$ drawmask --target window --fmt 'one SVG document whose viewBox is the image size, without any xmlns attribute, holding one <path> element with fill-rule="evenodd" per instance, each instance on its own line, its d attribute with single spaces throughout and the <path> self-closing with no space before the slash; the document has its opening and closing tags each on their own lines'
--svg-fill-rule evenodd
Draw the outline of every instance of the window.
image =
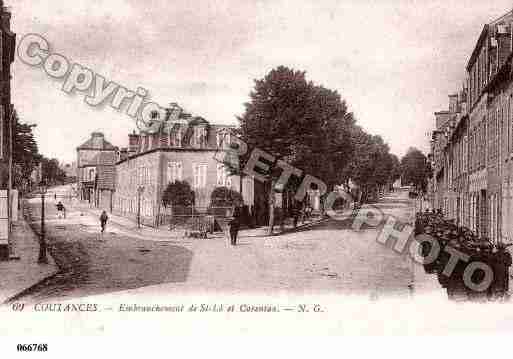
<svg viewBox="0 0 513 359">
<path fill-rule="evenodd" d="M 221 148 L 221 147 L 223 143 L 224 132 L 222 131 L 217 131 L 216 136 L 216 144 L 217 148 Z"/>
<path fill-rule="evenodd" d="M 228 168 L 222 164 L 218 164 L 217 167 L 217 184 L 218 186 L 222 186 L 230 188 L 232 183 L 230 174 Z"/>
<path fill-rule="evenodd" d="M 194 127 L 194 135 L 192 141 L 192 145 L 196 147 L 204 147 L 206 143 L 206 128 L 204 127 Z"/>
<path fill-rule="evenodd" d="M 194 163 L 193 166 L 193 184 L 194 188 L 205 188 L 206 186 L 207 165 L 205 164 L 200 164 Z"/>
<path fill-rule="evenodd" d="M 175 133 L 175 137 L 174 146 L 177 147 L 182 147 L 182 131 L 179 127 L 179 129 L 177 129 Z"/>
<path fill-rule="evenodd" d="M 167 171 L 167 178 L 169 183 L 173 183 L 176 181 L 182 181 L 182 173 L 183 175 L 182 167 L 182 163 L 180 162 L 169 162 Z"/>
</svg>

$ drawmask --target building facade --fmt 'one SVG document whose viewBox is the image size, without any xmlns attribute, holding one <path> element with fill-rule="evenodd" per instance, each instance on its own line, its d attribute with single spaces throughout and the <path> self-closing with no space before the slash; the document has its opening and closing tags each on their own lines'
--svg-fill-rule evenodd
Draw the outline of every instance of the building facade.
<svg viewBox="0 0 513 359">
<path fill-rule="evenodd" d="M 99 183 L 104 183 L 109 181 L 104 179 L 106 171 L 112 173 L 112 184 L 114 180 L 115 163 L 118 155 L 118 149 L 106 140 L 104 134 L 100 132 L 93 132 L 87 141 L 77 148 L 77 168 L 76 170 L 79 195 L 81 200 L 88 201 L 98 207 L 99 198 L 98 191 L 105 188 L 98 188 Z M 102 177 L 99 177 L 101 171 Z M 111 190 L 110 186 L 108 189 Z"/>
<path fill-rule="evenodd" d="M 432 181 L 434 207 L 443 209 L 446 216 L 473 230 L 479 236 L 491 239 L 495 243 L 502 241 L 511 241 L 513 233 L 511 216 L 513 210 L 511 201 L 512 193 L 512 174 L 511 157 L 513 153 L 513 111 L 512 107 L 513 92 L 511 64 L 513 48 L 513 12 L 510 11 L 498 19 L 484 26 L 466 67 L 467 77 L 464 108 L 454 117 L 449 109 L 449 126 L 440 126 L 438 112 L 436 129 L 432 139 L 432 152 L 431 157 L 436 170 Z M 457 102 L 462 102 L 462 97 Z"/>
<path fill-rule="evenodd" d="M 222 155 L 228 150 L 230 131 L 230 126 L 212 125 L 202 118 L 182 113 L 178 107 L 169 111 L 157 130 L 152 133 L 129 134 L 128 154 L 123 150 L 116 165 L 116 179 L 113 212 L 131 218 L 140 218 L 143 224 L 154 226 L 158 225 L 160 216 L 163 212 L 162 195 L 168 184 L 178 180 L 188 182 L 195 193 L 195 207 L 198 212 L 206 211 L 210 203 L 212 191 L 217 187 L 228 187 L 242 194 L 244 205 L 251 209 L 254 203 L 254 182 L 251 178 L 232 175 L 221 161 Z"/>
</svg>

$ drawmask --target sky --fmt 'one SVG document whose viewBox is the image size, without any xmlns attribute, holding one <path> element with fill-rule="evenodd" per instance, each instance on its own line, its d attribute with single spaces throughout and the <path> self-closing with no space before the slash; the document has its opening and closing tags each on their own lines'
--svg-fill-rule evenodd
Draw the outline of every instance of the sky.
<svg viewBox="0 0 513 359">
<path fill-rule="evenodd" d="M 162 105 L 176 102 L 194 115 L 202 116 L 212 123 L 237 124 L 236 116 L 242 114 L 254 82 L 280 64 L 307 72 L 307 79 L 339 92 L 361 125 L 370 133 L 381 135 L 396 155 L 403 156 L 411 145 L 427 152 L 429 148 L 429 133 L 434 127 L 434 112 L 448 108 L 448 95 L 460 90 L 465 80 L 465 66 L 484 24 L 512 9 L 511 0 L 496 0 L 492 2 L 408 0 L 289 0 L 227 0 L 211 1 L 189 0 L 51 0 L 4 0 L 13 12 L 12 28 L 19 40 L 28 33 L 41 34 L 51 45 L 51 50 L 131 90 L 143 87 L 149 91 L 148 99 Z M 41 67 L 29 67 L 17 57 L 13 66 L 12 100 L 22 122 L 37 124 L 36 135 L 41 153 L 67 163 L 75 160 L 77 147 L 88 139 L 92 131 L 103 131 L 110 142 L 119 147 L 127 147 L 127 134 L 136 128 L 133 120 L 123 111 L 117 111 L 107 106 L 96 108 L 84 103 L 85 93 L 67 94 L 61 90 L 63 81 L 50 78 Z"/>
</svg>

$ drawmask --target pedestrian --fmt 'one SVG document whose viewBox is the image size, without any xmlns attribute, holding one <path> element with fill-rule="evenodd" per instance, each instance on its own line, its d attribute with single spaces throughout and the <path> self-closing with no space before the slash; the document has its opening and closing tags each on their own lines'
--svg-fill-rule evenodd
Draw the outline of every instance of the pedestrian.
<svg viewBox="0 0 513 359">
<path fill-rule="evenodd" d="M 230 241 L 231 245 L 235 246 L 237 241 L 237 237 L 240 226 L 240 222 L 241 212 L 239 205 L 235 205 L 232 212 L 232 217 L 229 223 Z"/>
<path fill-rule="evenodd" d="M 65 208 L 61 201 L 60 200 L 56 206 L 57 208 L 57 216 L 59 219 L 64 218 L 65 218 Z"/>
<path fill-rule="evenodd" d="M 298 223 L 300 215 L 301 215 L 301 204 L 299 203 L 295 203 L 292 209 L 293 221 L 294 228 L 297 228 Z"/>
<path fill-rule="evenodd" d="M 105 210 L 104 210 L 101 215 L 100 218 L 101 229 L 101 233 L 105 233 L 103 232 L 105 231 L 108 219 L 108 216 Z"/>
<path fill-rule="evenodd" d="M 312 207 L 308 204 L 307 203 L 305 210 L 305 220 L 306 220 L 310 221 L 312 213 Z"/>
</svg>

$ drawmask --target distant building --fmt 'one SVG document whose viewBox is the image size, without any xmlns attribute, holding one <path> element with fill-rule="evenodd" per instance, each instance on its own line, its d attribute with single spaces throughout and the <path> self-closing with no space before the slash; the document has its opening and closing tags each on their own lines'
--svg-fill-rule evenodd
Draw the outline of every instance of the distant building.
<svg viewBox="0 0 513 359">
<path fill-rule="evenodd" d="M 77 178 L 79 195 L 81 200 L 86 200 L 97 205 L 99 200 L 97 189 L 98 181 L 105 184 L 109 181 L 104 179 L 105 173 L 110 173 L 115 171 L 114 164 L 117 157 L 118 149 L 106 140 L 103 133 L 99 132 L 93 132 L 87 141 L 77 148 L 77 159 L 76 163 L 77 167 Z M 105 170 L 109 165 L 112 169 Z M 102 176 L 98 177 L 101 172 Z"/>
<path fill-rule="evenodd" d="M 251 208 L 254 202 L 254 186 L 253 179 L 230 175 L 227 168 L 216 159 L 216 153 L 225 149 L 229 143 L 230 126 L 213 125 L 200 117 L 193 117 L 184 113 L 178 107 L 167 111 L 166 117 L 154 133 L 133 133 L 128 136 L 129 147 L 120 151 L 116 168 L 116 179 L 113 208 L 114 213 L 133 218 L 139 214 L 142 222 L 148 225 L 157 225 L 159 217 L 163 210 L 162 195 L 168 184 L 177 180 L 187 181 L 195 193 L 195 206 L 197 211 L 205 211 L 209 205 L 213 188 L 224 186 L 242 192 L 244 204 Z"/>
</svg>

